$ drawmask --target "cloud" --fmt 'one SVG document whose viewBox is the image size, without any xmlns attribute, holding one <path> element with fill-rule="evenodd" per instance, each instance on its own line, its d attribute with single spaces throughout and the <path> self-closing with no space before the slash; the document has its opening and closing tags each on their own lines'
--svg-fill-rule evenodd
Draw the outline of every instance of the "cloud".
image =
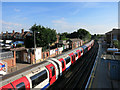
<svg viewBox="0 0 120 90">
<path fill-rule="evenodd" d="M 65 19 L 66 18 L 62 18 L 59 20 L 53 20 L 53 22 L 52 20 L 53 26 L 57 31 L 58 32 L 72 32 L 78 29 L 79 27 L 79 25 L 77 24 L 68 23 Z"/>
<path fill-rule="evenodd" d="M 15 7 L 14 11 L 16 12 L 20 12 L 20 9 L 16 9 Z"/>
<path fill-rule="evenodd" d="M 25 25 L 17 23 L 10 22 L 2 21 L 2 30 L 3 32 L 10 31 L 14 30 L 20 32 L 22 28 L 27 29 L 29 29 L 29 26 L 27 25 Z"/>
<path fill-rule="evenodd" d="M 117 24 L 115 27 L 115 24 L 111 23 L 112 24 L 105 24 L 107 25 L 103 24 L 87 24 L 80 22 L 82 23 L 78 22 L 74 23 L 70 22 L 67 22 L 65 18 L 62 18 L 58 20 L 54 20 L 52 21 L 53 25 L 53 29 L 54 27 L 57 31 L 58 32 L 62 33 L 65 32 L 71 32 L 76 31 L 81 28 L 88 30 L 91 34 L 97 34 L 95 33 L 100 34 L 104 34 L 109 31 L 110 31 L 114 28 L 117 28 Z"/>
</svg>

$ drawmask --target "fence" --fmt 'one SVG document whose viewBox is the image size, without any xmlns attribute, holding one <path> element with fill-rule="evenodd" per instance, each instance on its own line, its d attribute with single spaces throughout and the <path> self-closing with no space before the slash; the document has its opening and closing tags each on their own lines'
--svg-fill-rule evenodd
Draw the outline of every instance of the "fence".
<svg viewBox="0 0 120 90">
<path fill-rule="evenodd" d="M 1 60 L 9 58 L 13 58 L 13 52 L 11 51 L 7 51 L 9 52 L 0 52 L 0 60 Z"/>
</svg>

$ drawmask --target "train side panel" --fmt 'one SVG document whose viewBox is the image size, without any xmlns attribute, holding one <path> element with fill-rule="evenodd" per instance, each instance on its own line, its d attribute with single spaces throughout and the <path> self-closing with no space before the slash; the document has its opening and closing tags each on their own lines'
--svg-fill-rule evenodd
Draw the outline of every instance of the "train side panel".
<svg viewBox="0 0 120 90">
<path fill-rule="evenodd" d="M 60 58 L 59 61 L 61 62 L 62 66 L 62 71 L 63 73 L 66 69 L 66 64 L 64 59 L 62 58 Z"/>
<path fill-rule="evenodd" d="M 56 80 L 56 70 L 54 65 L 52 64 L 50 64 L 45 67 L 48 69 L 49 73 L 49 77 L 50 85 L 52 85 Z"/>
</svg>

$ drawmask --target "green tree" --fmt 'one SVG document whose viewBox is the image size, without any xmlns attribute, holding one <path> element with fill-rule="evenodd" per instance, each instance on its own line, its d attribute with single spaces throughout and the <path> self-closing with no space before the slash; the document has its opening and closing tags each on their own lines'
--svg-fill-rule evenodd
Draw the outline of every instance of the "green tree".
<svg viewBox="0 0 120 90">
<path fill-rule="evenodd" d="M 29 41 L 26 41 L 30 43 L 35 41 L 32 40 L 34 40 L 34 31 L 35 33 L 36 38 L 35 36 L 36 42 L 36 46 L 38 47 L 42 47 L 46 49 L 49 45 L 50 44 L 56 41 L 56 30 L 48 28 L 49 27 L 46 27 L 39 25 L 34 24 L 30 29 L 30 31 L 32 31 L 33 33 L 32 38 L 30 40 L 26 39 Z M 32 47 L 34 47 L 33 45 Z"/>
<path fill-rule="evenodd" d="M 83 29 L 79 29 L 77 30 L 78 36 L 79 38 L 83 40 L 90 40 L 91 39 L 91 35 L 87 30 Z"/>
<path fill-rule="evenodd" d="M 69 34 L 66 32 L 60 34 L 59 32 L 58 35 L 60 35 L 60 40 L 68 40 L 67 35 Z"/>
</svg>

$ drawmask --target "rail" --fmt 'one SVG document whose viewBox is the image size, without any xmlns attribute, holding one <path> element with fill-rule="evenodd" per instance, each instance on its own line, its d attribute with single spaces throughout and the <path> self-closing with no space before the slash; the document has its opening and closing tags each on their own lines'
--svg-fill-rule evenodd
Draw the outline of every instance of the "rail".
<svg viewBox="0 0 120 90">
<path fill-rule="evenodd" d="M 93 67 L 88 80 L 86 85 L 85 88 L 86 89 L 91 87 L 94 76 L 94 73 L 96 69 L 99 56 L 100 47 L 100 43 L 99 45 L 99 48 L 96 59 L 95 60 Z"/>
</svg>

